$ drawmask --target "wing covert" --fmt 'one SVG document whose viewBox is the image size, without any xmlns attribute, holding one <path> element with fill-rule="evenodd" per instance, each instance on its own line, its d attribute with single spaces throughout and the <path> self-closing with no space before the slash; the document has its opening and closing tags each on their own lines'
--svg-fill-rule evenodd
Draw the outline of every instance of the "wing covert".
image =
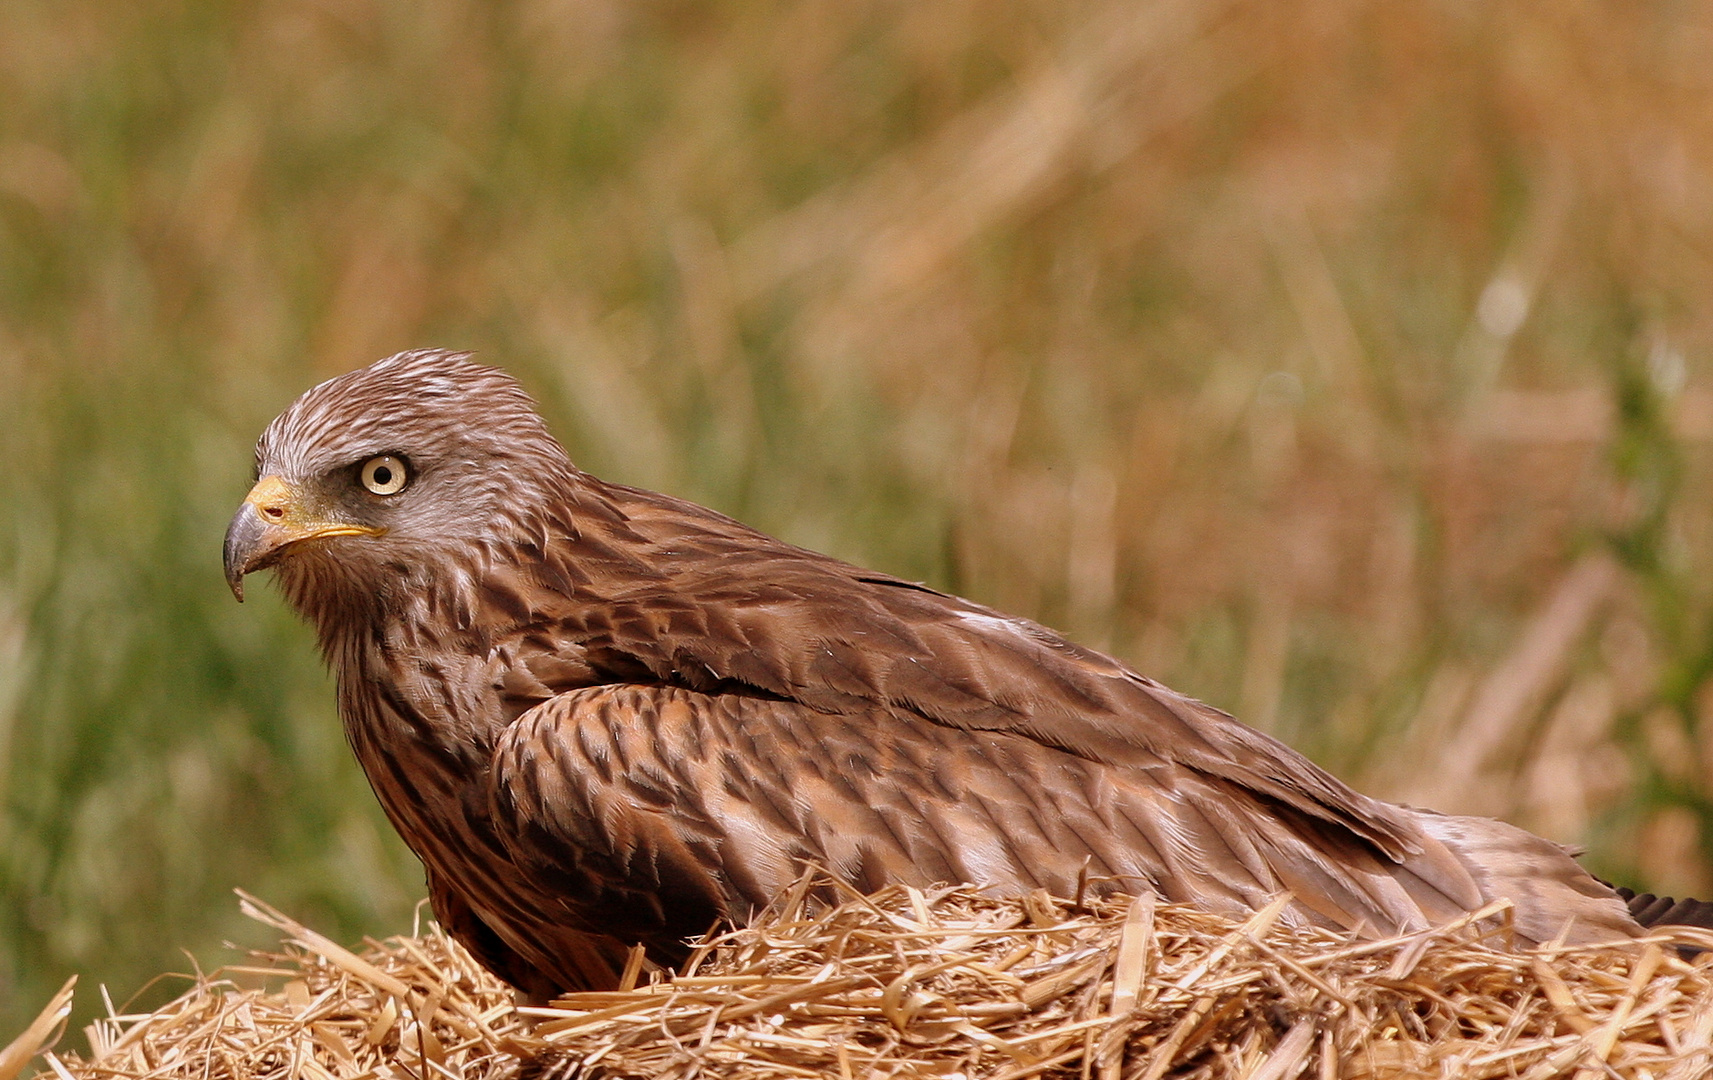
<svg viewBox="0 0 1713 1080">
<path fill-rule="evenodd" d="M 1112 658 L 1076 645 L 1044 627 L 914 583 L 875 573 L 787 544 L 691 503 L 617 485 L 603 485 L 632 536 L 646 539 L 657 575 L 589 602 L 569 582 L 557 651 L 604 657 L 614 677 L 591 681 L 636 681 L 639 666 L 655 681 L 709 691 L 733 688 L 797 701 L 822 713 L 906 712 L 949 727 L 1014 733 L 1094 761 L 1116 764 L 1162 758 L 1234 783 L 1357 834 L 1392 860 L 1420 852 L 1410 824 L 1387 804 L 1359 794 L 1293 750 L 1219 711 L 1143 677 Z M 565 536 L 546 553 L 550 563 L 582 564 L 581 540 Z"/>
<path fill-rule="evenodd" d="M 490 789 L 492 821 L 523 876 L 551 894 L 576 896 L 590 929 L 629 940 L 676 942 L 698 936 L 718 919 L 744 920 L 813 862 L 858 889 L 964 880 L 1011 895 L 1037 888 L 1071 896 L 1084 874 L 1099 891 L 1141 891 L 1236 914 L 1252 910 L 1286 888 L 1298 895 L 1293 918 L 1334 926 L 1400 930 L 1450 918 L 1481 902 L 1466 872 L 1445 889 L 1434 871 L 1391 865 L 1357 837 L 1231 783 L 1161 758 L 1116 769 L 1008 732 L 960 729 L 883 711 L 825 714 L 787 700 L 625 684 L 563 693 L 521 716 L 496 749 Z M 1411 838 L 1450 861 L 1451 855 L 1418 834 Z M 683 953 L 668 947 L 655 958 L 670 963 Z"/>
</svg>

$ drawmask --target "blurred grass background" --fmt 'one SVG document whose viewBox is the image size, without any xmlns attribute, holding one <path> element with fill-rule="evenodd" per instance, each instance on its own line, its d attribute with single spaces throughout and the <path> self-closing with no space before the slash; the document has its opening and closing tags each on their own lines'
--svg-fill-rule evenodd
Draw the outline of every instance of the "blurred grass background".
<svg viewBox="0 0 1713 1080">
<path fill-rule="evenodd" d="M 120 3 L 10 0 L 0 7 L 0 1043 L 74 970 L 121 1001 L 159 972 L 228 961 L 220 941 L 255 942 L 229 892 L 242 885 L 341 939 L 406 928 L 422 883 L 349 759 L 311 638 L 266 588 L 240 609 L 220 581 L 219 544 L 263 424 L 310 383 L 410 346 L 467 347 L 523 377 L 580 464 L 604 476 L 684 494 L 789 538 L 1041 619 L 1280 735 L 1368 790 L 1449 810 L 1498 814 L 1591 851 L 1594 866 L 1631 883 L 1708 895 L 1713 734 L 1713 12 L 1685 2 L 1521 4 L 1128 0 L 751 0 L 715 5 L 673 0 L 274 0 Z"/>
</svg>

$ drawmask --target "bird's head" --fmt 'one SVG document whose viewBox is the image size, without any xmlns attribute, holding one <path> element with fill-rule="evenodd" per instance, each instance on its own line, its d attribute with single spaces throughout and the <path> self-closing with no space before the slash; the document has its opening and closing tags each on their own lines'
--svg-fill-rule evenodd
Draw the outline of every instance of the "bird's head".
<svg viewBox="0 0 1713 1080">
<path fill-rule="evenodd" d="M 553 504 L 554 488 L 576 472 L 535 411 L 534 403 L 507 373 L 468 362 L 465 354 L 428 350 L 402 353 L 311 388 L 268 426 L 256 448 L 256 483 L 234 517 L 224 539 L 226 581 L 241 601 L 245 574 L 274 566 L 299 609 L 365 593 L 383 592 L 454 547 L 477 550 L 533 527 L 519 516 L 529 508 Z"/>
</svg>

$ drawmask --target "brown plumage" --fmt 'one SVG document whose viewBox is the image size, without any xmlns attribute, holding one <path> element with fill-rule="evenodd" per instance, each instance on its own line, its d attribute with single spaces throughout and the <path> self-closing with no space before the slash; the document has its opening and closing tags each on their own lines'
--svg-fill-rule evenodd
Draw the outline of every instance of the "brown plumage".
<svg viewBox="0 0 1713 1080">
<path fill-rule="evenodd" d="M 442 351 L 403 353 L 311 389 L 268 427 L 257 448 L 258 482 L 226 535 L 226 574 L 239 597 L 245 573 L 272 566 L 289 601 L 314 625 L 337 678 L 345 731 L 387 814 L 425 865 L 436 915 L 487 967 L 530 994 L 613 985 L 633 942 L 664 966 L 719 920 L 742 920 L 812 862 L 859 888 L 967 880 L 1001 892 L 1147 891 L 1237 914 L 1290 890 L 1290 919 L 1380 934 L 1431 924 L 1509 896 L 1523 939 L 1602 939 L 1639 933 L 1623 902 L 1554 844 L 1499 822 L 1418 811 L 1362 796 L 1280 743 L 1031 622 L 786 544 L 695 504 L 598 480 L 574 467 L 511 377 Z"/>
</svg>

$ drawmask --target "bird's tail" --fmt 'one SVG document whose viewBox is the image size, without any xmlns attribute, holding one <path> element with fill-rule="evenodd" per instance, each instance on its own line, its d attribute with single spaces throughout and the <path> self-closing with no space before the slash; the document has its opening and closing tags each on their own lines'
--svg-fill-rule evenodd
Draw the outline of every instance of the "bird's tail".
<svg viewBox="0 0 1713 1080">
<path fill-rule="evenodd" d="M 1687 926 L 1713 930 L 1713 902 L 1684 898 L 1660 897 L 1650 893 L 1638 893 L 1625 887 L 1613 886 L 1614 890 L 1627 906 L 1633 918 L 1644 928 L 1671 926 Z"/>
</svg>

